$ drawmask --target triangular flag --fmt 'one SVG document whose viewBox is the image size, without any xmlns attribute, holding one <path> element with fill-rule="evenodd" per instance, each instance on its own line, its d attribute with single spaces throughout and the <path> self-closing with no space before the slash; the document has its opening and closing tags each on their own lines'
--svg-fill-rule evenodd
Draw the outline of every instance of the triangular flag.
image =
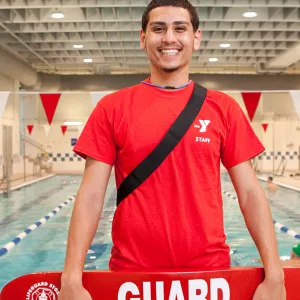
<svg viewBox="0 0 300 300">
<path fill-rule="evenodd" d="M 27 125 L 27 130 L 28 128 L 29 135 L 31 135 L 34 125 Z"/>
<path fill-rule="evenodd" d="M 110 93 L 111 92 L 107 92 L 107 91 L 105 92 L 90 92 L 90 93 L 92 100 L 93 107 L 95 107 L 98 102 L 106 95 Z"/>
<path fill-rule="evenodd" d="M 64 136 L 67 129 L 67 126 L 66 125 L 62 125 L 61 128 L 63 134 Z"/>
<path fill-rule="evenodd" d="M 262 126 L 265 132 L 266 132 L 269 124 L 267 123 L 263 123 Z"/>
<path fill-rule="evenodd" d="M 0 92 L 0 119 L 2 118 L 5 108 L 8 98 L 10 94 L 10 92 Z"/>
<path fill-rule="evenodd" d="M 252 121 L 254 116 L 259 102 L 261 97 L 261 92 L 243 92 L 241 93 L 246 107 L 248 114 L 249 117 L 252 123 Z"/>
<path fill-rule="evenodd" d="M 83 125 L 79 125 L 78 128 L 78 134 L 79 132 L 78 136 L 80 136 L 84 128 L 84 126 Z"/>
<path fill-rule="evenodd" d="M 52 121 L 57 105 L 60 98 L 61 94 L 40 94 L 41 100 L 46 114 L 49 125 L 51 125 Z"/>
<path fill-rule="evenodd" d="M 296 109 L 299 120 L 300 120 L 300 91 L 290 91 L 290 94 L 293 101 L 294 105 Z"/>
<path fill-rule="evenodd" d="M 49 125 L 44 125 L 43 128 L 44 126 L 44 131 L 46 137 L 47 135 L 48 137 L 49 133 L 51 126 Z"/>
</svg>

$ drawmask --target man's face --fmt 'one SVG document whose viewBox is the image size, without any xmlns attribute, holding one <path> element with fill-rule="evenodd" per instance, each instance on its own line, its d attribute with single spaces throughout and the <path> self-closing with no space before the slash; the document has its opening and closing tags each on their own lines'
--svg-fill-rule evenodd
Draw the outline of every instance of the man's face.
<svg viewBox="0 0 300 300">
<path fill-rule="evenodd" d="M 146 51 L 149 57 L 152 67 L 162 70 L 168 73 L 176 71 L 183 67 L 188 67 L 193 51 L 199 49 L 201 40 L 201 33 L 199 29 L 194 33 L 189 13 L 185 8 L 169 7 L 159 7 L 152 10 L 149 15 L 149 21 L 147 27 L 146 32 L 141 31 L 140 35 L 141 39 L 141 48 Z"/>
</svg>

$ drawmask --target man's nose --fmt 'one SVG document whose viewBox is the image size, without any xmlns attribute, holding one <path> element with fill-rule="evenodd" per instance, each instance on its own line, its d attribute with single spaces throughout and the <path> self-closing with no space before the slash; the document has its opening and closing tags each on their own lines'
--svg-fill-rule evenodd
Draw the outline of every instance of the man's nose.
<svg viewBox="0 0 300 300">
<path fill-rule="evenodd" d="M 174 32 L 172 28 L 171 28 L 167 30 L 163 38 L 163 42 L 170 44 L 176 42 L 176 37 Z"/>
</svg>

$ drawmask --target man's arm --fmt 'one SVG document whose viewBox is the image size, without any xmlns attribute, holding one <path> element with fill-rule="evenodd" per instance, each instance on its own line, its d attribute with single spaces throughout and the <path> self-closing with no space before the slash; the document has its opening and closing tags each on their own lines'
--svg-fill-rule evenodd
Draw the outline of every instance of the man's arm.
<svg viewBox="0 0 300 300">
<path fill-rule="evenodd" d="M 87 252 L 96 232 L 102 211 L 105 194 L 112 167 L 109 165 L 87 157 L 83 179 L 77 194 L 70 225 L 67 246 L 67 250 L 65 264 L 62 279 L 62 286 L 70 284 L 81 284 L 82 280 L 82 273 Z"/>
<path fill-rule="evenodd" d="M 265 274 L 265 279 L 272 281 L 284 282 L 284 273 L 280 261 L 278 252 L 274 227 L 270 209 L 266 196 L 257 179 L 250 161 L 246 161 L 228 170 L 230 176 L 238 196 L 239 204 L 245 220 L 248 229 L 256 245 L 261 257 L 264 266 Z"/>
</svg>

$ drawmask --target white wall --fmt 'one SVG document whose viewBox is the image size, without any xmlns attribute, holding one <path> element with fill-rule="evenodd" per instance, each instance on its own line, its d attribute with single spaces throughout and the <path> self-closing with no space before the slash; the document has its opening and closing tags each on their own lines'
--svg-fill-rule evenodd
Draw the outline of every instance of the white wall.
<svg viewBox="0 0 300 300">
<path fill-rule="evenodd" d="M 53 118 L 48 136 L 45 135 L 44 125 L 48 125 L 48 121 L 39 95 L 27 95 L 21 98 L 21 106 L 23 106 L 23 116 L 22 125 L 26 135 L 43 145 L 49 153 L 51 151 L 51 158 L 53 162 L 53 171 L 57 173 L 82 173 L 84 168 L 84 161 L 80 158 L 72 151 L 74 146 L 71 145 L 71 139 L 78 138 L 81 132 L 81 128 L 86 122 L 93 109 L 91 98 L 89 93 L 67 93 L 61 95 Z M 79 121 L 84 122 L 82 126 L 68 126 L 64 136 L 61 130 L 61 125 L 64 125 L 64 121 Z M 27 128 L 27 124 L 35 124 L 31 135 L 29 135 Z"/>
<path fill-rule="evenodd" d="M 19 91 L 19 83 L 16 81 L 1 74 L 0 75 L 0 91 L 7 91 L 11 92 L 8 99 L 4 112 L 0 121 L 0 154 L 2 158 L 3 152 L 3 125 L 12 126 L 12 133 L 13 139 L 12 138 L 13 163 L 13 174 L 21 173 L 22 165 L 22 160 L 20 156 L 19 121 L 19 95 L 15 93 Z M 3 173 L 3 161 L 1 158 L 0 171 L 0 175 L 2 179 Z"/>
<path fill-rule="evenodd" d="M 300 143 L 300 122 L 289 92 L 283 92 L 277 93 L 274 92 L 270 93 L 263 93 L 255 114 L 251 123 L 254 130 L 266 149 L 266 150 L 263 154 L 259 156 L 258 163 L 258 169 L 261 171 L 273 171 L 273 168 L 277 170 L 284 156 L 287 164 L 286 171 L 297 171 L 299 168 L 299 158 L 298 160 Z M 236 92 L 234 93 L 228 93 L 238 102 L 245 113 L 248 116 L 241 94 Z M 265 132 L 262 126 L 263 122 L 269 124 L 267 131 Z"/>
<path fill-rule="evenodd" d="M 36 124 L 30 137 L 47 147 L 47 150 L 53 152 L 54 164 L 54 171 L 58 172 L 73 173 L 82 173 L 84 166 L 84 162 L 73 156 L 71 142 L 71 138 L 78 138 L 79 134 L 78 127 L 69 127 L 65 135 L 62 134 L 60 127 L 64 121 L 81 121 L 85 123 L 93 108 L 91 97 L 89 93 L 65 93 L 61 95 L 53 120 L 50 131 L 47 137 L 44 131 L 43 126 L 48 124 L 44 110 L 39 95 L 26 95 L 26 99 L 22 95 L 21 100 L 22 113 L 21 122 L 21 131 L 25 129 L 25 133 L 28 135 L 26 124 Z M 300 123 L 291 99 L 289 92 L 279 93 L 271 92 L 273 93 L 263 93 L 252 123 L 251 123 L 256 133 L 266 148 L 265 152 L 258 161 L 258 169 L 261 171 L 269 171 L 277 168 L 280 163 L 282 156 L 286 157 L 287 165 L 287 170 L 295 171 L 299 169 L 299 163 L 298 159 L 300 142 Z M 246 115 L 247 113 L 241 94 L 237 92 L 226 93 L 231 96 L 239 103 Z M 263 129 L 262 123 L 269 123 L 269 127 L 266 133 Z M 275 151 L 275 156 L 271 153 Z"/>
</svg>

